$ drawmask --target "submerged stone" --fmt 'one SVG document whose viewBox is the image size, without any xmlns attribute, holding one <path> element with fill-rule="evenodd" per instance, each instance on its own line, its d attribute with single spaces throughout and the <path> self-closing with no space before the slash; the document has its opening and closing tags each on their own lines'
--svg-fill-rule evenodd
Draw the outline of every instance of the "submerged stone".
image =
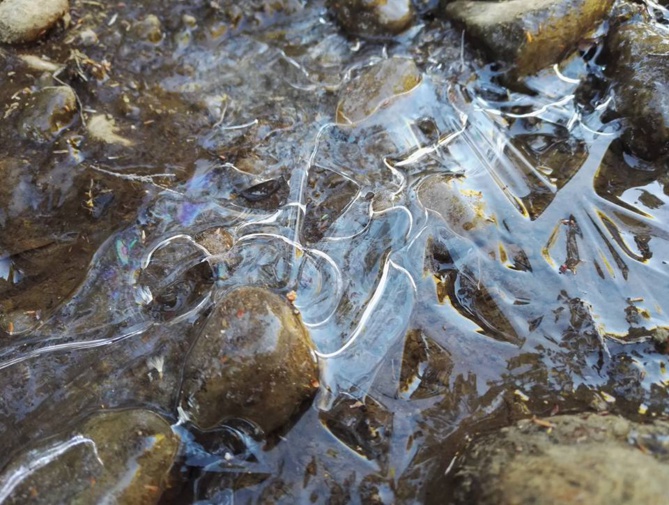
<svg viewBox="0 0 669 505">
<path fill-rule="evenodd" d="M 612 0 L 538 0 L 534 2 L 528 2 L 524 0 L 512 0 L 499 2 L 489 1 L 458 0 L 446 6 L 445 11 L 448 17 L 465 25 L 466 32 L 482 42 L 493 57 L 515 65 L 517 75 L 525 75 L 532 74 L 549 65 L 558 62 L 589 31 L 607 14 L 612 4 Z"/>
<path fill-rule="evenodd" d="M 340 96 L 336 115 L 338 123 L 343 124 L 356 123 L 365 119 L 387 103 L 399 96 L 409 92 L 421 83 L 422 75 L 413 60 L 400 57 L 394 57 L 381 61 L 367 69 L 361 74 L 350 82 L 343 90 Z"/>
<path fill-rule="evenodd" d="M 43 89 L 30 96 L 18 120 L 18 129 L 23 137 L 39 142 L 47 142 L 53 139 L 72 123 L 77 110 L 76 94 L 69 86 L 56 86 Z"/>
<path fill-rule="evenodd" d="M 347 33 L 364 37 L 378 37 L 399 34 L 410 26 L 414 16 L 413 6 L 411 0 L 331 0 L 330 6 L 338 21 Z"/>
<path fill-rule="evenodd" d="M 449 388 L 450 380 L 454 365 L 452 358 L 449 352 L 433 340 L 425 335 L 421 329 L 413 329 L 406 334 L 400 374 L 400 395 L 406 398 L 417 399 L 423 399 L 445 394 Z"/>
<path fill-rule="evenodd" d="M 390 446 L 390 436 L 392 432 L 393 420 L 393 414 L 386 409 L 383 405 L 370 396 L 366 396 L 363 402 L 351 397 L 338 397 L 330 411 L 320 413 L 320 418 L 330 432 L 351 449 L 370 460 L 376 460 L 383 465 L 386 465 Z"/>
<path fill-rule="evenodd" d="M 207 250 L 211 255 L 218 255 L 227 252 L 233 246 L 233 238 L 225 229 L 218 227 L 204 230 L 194 237 L 196 242 Z"/>
<path fill-rule="evenodd" d="M 639 22 L 632 22 L 611 31 L 607 41 L 607 48 L 610 54 L 606 72 L 612 78 L 616 95 L 615 106 L 618 113 L 622 116 L 628 118 L 631 124 L 623 134 L 623 141 L 638 155 L 649 160 L 653 160 L 669 151 L 669 57 L 669 38 L 662 29 L 649 23 Z"/>
<path fill-rule="evenodd" d="M 12 44 L 31 42 L 36 40 L 60 20 L 69 9 L 69 0 L 43 0 L 39 2 L 32 0 L 1 0 L 0 5 L 0 42 Z"/>
<path fill-rule="evenodd" d="M 232 291 L 221 300 L 210 316 L 189 355 L 184 370 L 184 381 L 181 393 L 182 405 L 196 425 L 205 430 L 215 428 L 229 419 L 242 418 L 251 421 L 268 433 L 286 424 L 304 402 L 314 394 L 318 385 L 318 368 L 312 349 L 313 345 L 306 329 L 287 301 L 265 289 L 252 287 L 242 287 Z"/>
<path fill-rule="evenodd" d="M 178 437 L 172 433 L 169 424 L 155 413 L 145 410 L 137 409 L 96 414 L 71 433 L 69 437 L 53 440 L 27 452 L 8 466 L 0 477 L 0 502 L 11 504 L 48 504 L 57 503 L 80 504 L 92 503 L 149 504 L 156 503 L 161 495 L 179 443 Z"/>
<path fill-rule="evenodd" d="M 636 424 L 616 416 L 570 416 L 566 415 L 535 421 L 526 420 L 475 441 L 468 449 L 454 470 L 455 480 L 454 504 L 505 505 L 535 503 L 582 503 L 591 505 L 660 504 L 666 502 L 666 492 L 664 484 L 669 476 L 667 461 L 666 433 L 669 427 L 665 421 L 647 425 Z"/>
<path fill-rule="evenodd" d="M 139 38 L 155 44 L 161 41 L 163 37 L 162 25 L 159 18 L 155 14 L 151 14 L 135 24 L 134 29 Z"/>
<path fill-rule="evenodd" d="M 476 228 L 482 228 L 493 221 L 486 214 L 485 204 L 481 193 L 466 189 L 457 179 L 434 176 L 425 180 L 421 185 L 418 192 L 418 196 L 421 203 L 426 209 L 431 210 L 439 214 L 456 233 L 466 236 L 468 232 Z"/>
</svg>

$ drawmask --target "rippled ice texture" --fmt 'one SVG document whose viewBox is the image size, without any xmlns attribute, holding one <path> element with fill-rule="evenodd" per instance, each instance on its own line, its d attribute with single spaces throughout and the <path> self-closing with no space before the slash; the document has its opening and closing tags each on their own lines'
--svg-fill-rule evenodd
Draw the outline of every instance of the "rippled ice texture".
<svg viewBox="0 0 669 505">
<path fill-rule="evenodd" d="M 321 367 L 321 390 L 310 410 L 268 451 L 240 431 L 229 429 L 243 446 L 230 466 L 186 432 L 188 466 L 202 468 L 194 498 L 218 500 L 258 497 L 277 488 L 286 504 L 311 496 L 347 496 L 355 502 L 372 484 L 383 498 L 418 498 L 430 476 L 446 468 L 463 435 L 504 416 L 521 392 L 531 396 L 530 411 L 542 416 L 556 406 L 583 408 L 592 398 L 582 391 L 605 391 L 634 412 L 640 402 L 666 414 L 662 355 L 655 353 L 650 336 L 669 324 L 663 306 L 668 298 L 666 197 L 662 181 L 626 178 L 605 190 L 618 161 L 610 148 L 619 133 L 619 124 L 600 121 L 610 101 L 605 94 L 592 103 L 579 103 L 575 93 L 580 81 L 597 67 L 577 56 L 527 82 L 535 94 L 513 92 L 500 86 L 491 68 L 478 67 L 460 45 L 460 34 L 439 24 L 416 27 L 395 44 L 365 43 L 345 39 L 317 6 L 267 30 L 248 29 L 232 37 L 179 39 L 151 84 L 199 110 L 211 121 L 185 142 L 183 149 L 200 148 L 212 155 L 199 159 L 187 181 L 167 187 L 144 181 L 149 195 L 134 224 L 112 235 L 94 257 L 84 284 L 48 321 L 2 345 L 0 360 L 4 394 L 3 447 L 16 448 L 27 439 L 57 432 L 62 423 L 103 406 L 148 405 L 177 421 L 176 401 L 183 359 L 207 310 L 230 289 L 240 285 L 263 285 L 284 294 L 296 290 L 298 307 L 316 345 Z M 415 59 L 424 75 L 417 89 L 391 100 L 366 120 L 353 125 L 336 124 L 335 113 L 342 86 L 380 60 L 396 56 Z M 355 429 L 327 421 L 345 400 L 369 402 L 386 429 L 387 442 L 377 444 L 374 436 L 351 442 Z M 440 389 L 419 388 L 434 353 L 445 355 L 452 366 Z M 417 330 L 425 349 L 414 375 L 402 358 L 407 333 Z M 222 228 L 233 238 L 230 250 L 210 251 L 196 237 L 212 228 Z M 243 191 L 265 181 L 258 197 L 243 198 Z M 168 70 L 187 63 L 192 69 L 187 77 Z M 244 470 L 254 474 L 253 486 L 236 478 Z"/>
</svg>

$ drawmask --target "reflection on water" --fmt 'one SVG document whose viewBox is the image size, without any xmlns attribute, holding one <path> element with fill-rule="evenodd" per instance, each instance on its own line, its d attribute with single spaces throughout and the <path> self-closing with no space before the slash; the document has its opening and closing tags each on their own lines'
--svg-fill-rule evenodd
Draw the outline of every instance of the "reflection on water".
<svg viewBox="0 0 669 505">
<path fill-rule="evenodd" d="M 70 421 L 99 408 L 145 405 L 170 418 L 184 441 L 182 474 L 186 498 L 224 504 L 268 497 L 288 503 L 315 497 L 357 502 L 375 494 L 383 500 L 409 500 L 420 495 L 427 479 L 446 468 L 465 435 L 503 421 L 508 412 L 545 414 L 554 409 L 585 408 L 602 390 L 628 414 L 644 403 L 651 413 L 666 413 L 665 360 L 650 341 L 669 327 L 666 314 L 668 237 L 664 175 L 639 169 L 616 145 L 621 125 L 601 119 L 611 99 L 604 93 L 585 103 L 578 86 L 599 67 L 577 55 L 529 80 L 525 94 L 503 88 L 493 67 L 477 67 L 460 60 L 460 35 L 439 24 L 418 27 L 397 43 L 387 45 L 347 41 L 330 21 L 319 22 L 320 9 L 313 6 L 286 23 L 260 29 L 249 27 L 233 36 L 183 35 L 163 44 L 171 49 L 151 63 L 157 68 L 144 85 L 199 113 L 201 119 L 182 118 L 195 133 L 182 141 L 198 158 L 191 173 L 170 184 L 163 179 L 125 180 L 148 190 L 146 201 L 130 224 L 112 234 L 96 251 L 82 285 L 49 317 L 11 332 L 0 349 L 2 461 L 24 443 L 62 430 Z M 189 432 L 176 410 L 183 360 L 208 311 L 230 290 L 241 285 L 262 285 L 282 294 L 297 292 L 295 304 L 316 345 L 322 373 L 318 398 L 293 427 L 263 449 L 249 426 L 229 426 L 214 434 Z M 415 56 L 423 75 L 419 85 L 386 100 L 372 113 L 349 125 L 336 122 L 337 100 L 347 100 L 346 85 L 391 56 Z M 18 282 L 22 273 L 7 256 L 0 260 L 0 276 Z"/>
</svg>

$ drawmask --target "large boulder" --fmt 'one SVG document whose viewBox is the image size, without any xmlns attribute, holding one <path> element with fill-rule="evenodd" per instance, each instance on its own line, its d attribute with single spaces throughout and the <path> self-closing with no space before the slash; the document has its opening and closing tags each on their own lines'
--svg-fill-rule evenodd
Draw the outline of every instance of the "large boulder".
<svg viewBox="0 0 669 505">
<path fill-rule="evenodd" d="M 215 428 L 230 419 L 239 418 L 251 421 L 267 433 L 275 430 L 288 423 L 304 401 L 311 397 L 318 387 L 318 368 L 309 334 L 291 305 L 281 297 L 265 289 L 253 287 L 243 287 L 231 291 L 217 304 L 188 356 L 184 371 L 184 381 L 181 393 L 183 409 L 197 426 L 205 430 Z"/>
<path fill-rule="evenodd" d="M 0 0 L 0 42 L 12 44 L 32 42 L 36 40 L 57 23 L 69 9 L 69 0 L 43 0 L 38 2 L 33 0 Z"/>
<path fill-rule="evenodd" d="M 525 420 L 474 442 L 454 469 L 454 505 L 510 505 L 539 503 L 547 505 L 570 504 L 605 505 L 627 505 L 632 504 L 659 505 L 667 503 L 665 483 L 669 477 L 666 436 L 669 424 L 663 421 L 648 425 L 635 424 L 617 416 L 575 416 L 565 415 L 542 420 Z"/>
<path fill-rule="evenodd" d="M 609 11 L 613 0 L 537 0 L 529 3 L 525 0 L 491 1 L 458 0 L 445 6 L 445 12 L 448 17 L 463 24 L 467 34 L 481 41 L 493 58 L 514 64 L 517 76 L 532 74 L 549 65 L 557 62 L 571 49 L 575 47 L 583 36 L 600 22 Z"/>
<path fill-rule="evenodd" d="M 669 57 L 669 38 L 660 27 L 634 19 L 628 23 L 611 30 L 606 44 L 609 55 L 606 71 L 612 80 L 616 97 L 615 106 L 618 114 L 629 119 L 630 124 L 623 134 L 623 140 L 632 151 L 645 159 L 652 160 L 669 152 Z"/>
</svg>

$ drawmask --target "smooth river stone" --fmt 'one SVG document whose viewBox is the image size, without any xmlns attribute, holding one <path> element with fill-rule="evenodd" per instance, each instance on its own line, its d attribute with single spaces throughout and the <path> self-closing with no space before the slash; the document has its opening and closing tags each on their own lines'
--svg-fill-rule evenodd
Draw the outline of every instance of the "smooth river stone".
<svg viewBox="0 0 669 505">
<path fill-rule="evenodd" d="M 221 425 L 230 419 L 239 418 L 253 422 L 267 434 L 287 424 L 305 400 L 313 396 L 318 387 L 318 369 L 310 335 L 291 305 L 283 298 L 265 289 L 253 287 L 242 287 L 231 291 L 217 304 L 188 356 L 184 371 L 184 380 L 181 393 L 181 406 L 200 429 L 207 430 Z"/>
<path fill-rule="evenodd" d="M 340 95 L 336 113 L 337 123 L 342 124 L 350 124 L 362 121 L 396 98 L 409 92 L 418 86 L 422 80 L 422 74 L 412 59 L 397 57 L 393 57 L 381 61 L 368 68 L 345 87 Z"/>
</svg>

